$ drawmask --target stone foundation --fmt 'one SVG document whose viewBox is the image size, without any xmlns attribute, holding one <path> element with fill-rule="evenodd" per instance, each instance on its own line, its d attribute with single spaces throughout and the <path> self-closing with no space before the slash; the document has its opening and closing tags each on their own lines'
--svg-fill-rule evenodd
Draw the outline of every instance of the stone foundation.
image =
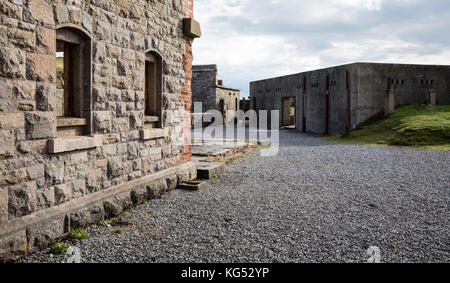
<svg viewBox="0 0 450 283">
<path fill-rule="evenodd" d="M 191 162 L 175 167 L 138 179 L 86 196 L 46 209 L 0 224 L 0 261 L 16 259 L 54 243 L 57 239 L 67 236 L 72 229 L 98 223 L 98 222 L 121 214 L 124 210 L 136 205 L 142 204 L 143 201 L 161 197 L 165 193 L 174 189 L 181 183 L 196 179 L 196 167 L 194 163 Z"/>
</svg>

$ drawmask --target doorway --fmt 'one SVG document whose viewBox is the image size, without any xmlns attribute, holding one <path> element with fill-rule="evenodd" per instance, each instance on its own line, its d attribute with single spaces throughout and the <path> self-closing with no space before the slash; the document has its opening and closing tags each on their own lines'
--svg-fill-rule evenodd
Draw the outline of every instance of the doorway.
<svg viewBox="0 0 450 283">
<path fill-rule="evenodd" d="M 286 98 L 282 98 L 282 127 L 295 129 L 296 125 L 296 97 L 284 97 Z"/>
</svg>

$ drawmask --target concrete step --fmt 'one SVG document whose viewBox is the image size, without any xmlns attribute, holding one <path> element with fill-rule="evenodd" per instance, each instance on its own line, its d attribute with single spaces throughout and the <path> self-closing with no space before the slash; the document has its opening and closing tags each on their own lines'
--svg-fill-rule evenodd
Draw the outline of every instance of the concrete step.
<svg viewBox="0 0 450 283">
<path fill-rule="evenodd" d="M 224 163 L 212 162 L 194 162 L 197 167 L 197 178 L 200 179 L 204 180 L 208 180 L 212 178 L 222 171 L 224 167 Z"/>
</svg>

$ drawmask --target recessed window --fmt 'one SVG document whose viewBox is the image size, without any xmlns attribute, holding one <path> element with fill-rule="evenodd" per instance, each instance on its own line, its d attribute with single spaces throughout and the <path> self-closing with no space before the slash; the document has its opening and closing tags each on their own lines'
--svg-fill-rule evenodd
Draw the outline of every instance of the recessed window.
<svg viewBox="0 0 450 283">
<path fill-rule="evenodd" d="M 57 92 L 57 100 L 56 107 L 58 136 L 72 136 L 88 134 L 90 130 L 88 126 L 90 111 L 91 73 L 91 43 L 90 38 L 81 31 L 73 28 L 62 28 L 57 30 L 56 35 L 56 46 L 57 50 L 56 57 L 56 68 L 57 80 L 56 84 Z"/>
<path fill-rule="evenodd" d="M 145 105 L 144 109 L 145 119 L 145 128 L 158 128 L 162 127 L 161 121 L 162 99 L 162 59 L 157 53 L 153 52 L 148 52 L 145 57 L 145 82 L 144 86 L 145 98 Z"/>
</svg>

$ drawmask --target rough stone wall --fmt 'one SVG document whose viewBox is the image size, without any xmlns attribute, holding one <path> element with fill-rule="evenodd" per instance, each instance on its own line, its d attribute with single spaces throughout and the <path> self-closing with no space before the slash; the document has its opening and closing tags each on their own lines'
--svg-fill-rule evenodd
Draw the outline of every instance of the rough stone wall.
<svg viewBox="0 0 450 283">
<path fill-rule="evenodd" d="M 202 102 L 203 106 L 202 113 L 206 112 L 209 110 L 216 109 L 216 91 L 215 87 L 217 84 L 217 65 L 206 65 L 204 66 L 193 66 L 192 91 L 192 97 L 193 103 L 198 102 Z M 192 113 L 194 110 L 192 104 Z"/>
<path fill-rule="evenodd" d="M 224 122 L 227 123 L 233 121 L 236 115 L 236 111 L 240 109 L 239 100 L 240 102 L 240 91 L 235 89 L 228 88 L 220 86 L 216 86 L 216 109 L 220 110 L 220 106 L 221 102 L 219 101 L 223 100 L 224 106 L 224 114 L 225 112 Z"/>
<path fill-rule="evenodd" d="M 2 0 L 0 5 L 0 258 L 22 255 L 60 236 L 78 224 L 92 221 L 85 219 L 77 222 L 77 213 L 62 208 L 77 207 L 71 203 L 80 203 L 90 197 L 94 199 L 102 192 L 128 184 L 128 190 L 139 180 L 162 172 L 164 187 L 173 188 L 173 177 L 183 176 L 182 170 L 175 173 L 169 170 L 191 160 L 190 148 L 181 142 L 188 139 L 190 124 L 189 114 L 191 98 L 190 86 L 192 57 L 192 39 L 183 35 L 182 18 L 192 17 L 193 0 L 156 1 L 136 0 L 34 0 L 24 1 Z M 85 137 L 57 139 L 55 51 L 56 29 L 61 27 L 75 28 L 92 38 L 92 84 L 90 88 L 91 109 L 88 121 L 91 132 Z M 163 57 L 163 105 L 162 122 L 166 134 L 142 139 L 144 111 L 144 55 L 149 49 L 157 52 Z M 109 201 L 99 200 L 90 211 L 97 211 L 101 217 L 113 214 L 118 210 L 111 207 L 126 206 L 132 201 L 131 193 L 126 191 L 119 205 L 113 205 Z M 39 220 L 42 227 L 50 226 L 59 228 L 37 231 L 25 219 Z M 189 178 L 196 176 L 191 167 L 186 169 Z M 59 213 L 57 218 L 49 218 L 55 211 Z"/>
<path fill-rule="evenodd" d="M 202 102 L 203 104 L 202 112 L 204 113 L 210 110 L 221 110 L 221 100 L 223 100 L 224 113 L 230 110 L 229 115 L 225 115 L 225 122 L 228 123 L 234 119 L 236 111 L 240 109 L 240 90 L 239 90 L 218 85 L 218 71 L 216 65 L 198 65 L 193 67 L 192 94 L 193 102 Z M 193 113 L 195 110 L 193 105 L 191 109 Z"/>
<path fill-rule="evenodd" d="M 395 105 L 410 103 L 425 103 L 430 89 L 436 90 L 438 104 L 450 104 L 450 66 L 433 66 L 388 64 L 357 63 L 275 78 L 253 82 L 250 83 L 250 103 L 252 107 L 256 98 L 257 110 L 279 110 L 281 119 L 281 102 L 283 97 L 296 97 L 297 130 L 320 134 L 326 133 L 326 101 L 325 96 L 327 75 L 329 79 L 328 126 L 328 134 L 344 134 L 347 130 L 347 96 L 346 71 L 350 73 L 350 103 L 351 129 L 355 128 L 366 120 L 384 109 L 384 97 L 389 78 L 394 80 L 393 86 L 395 90 Z M 303 83 L 306 78 L 306 91 L 304 94 Z M 306 119 L 304 130 L 302 121 L 304 115 Z M 305 112 L 303 115 L 303 100 Z"/>
</svg>

